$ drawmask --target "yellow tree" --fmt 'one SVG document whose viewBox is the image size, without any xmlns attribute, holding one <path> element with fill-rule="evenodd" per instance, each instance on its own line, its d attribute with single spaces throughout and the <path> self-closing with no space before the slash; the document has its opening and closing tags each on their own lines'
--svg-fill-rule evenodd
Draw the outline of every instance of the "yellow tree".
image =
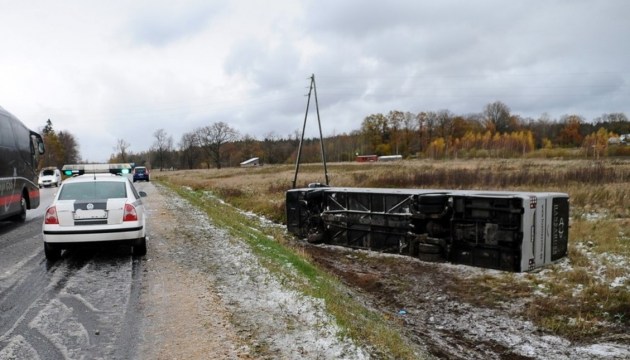
<svg viewBox="0 0 630 360">
<path fill-rule="evenodd" d="M 598 129 L 598 131 L 590 134 L 585 137 L 581 147 L 585 150 L 587 158 L 591 152 L 595 158 L 598 159 L 602 156 L 605 156 L 608 146 L 608 140 L 613 134 L 608 132 L 604 127 Z"/>
<path fill-rule="evenodd" d="M 475 150 L 477 146 L 477 143 L 478 133 L 474 133 L 470 131 L 465 133 L 460 142 L 461 149 L 467 151 Z"/>
<path fill-rule="evenodd" d="M 534 151 L 535 147 L 535 141 L 534 136 L 532 132 L 528 130 L 528 131 L 521 132 L 522 148 L 522 154 L 524 155 L 528 152 Z"/>
<path fill-rule="evenodd" d="M 446 144 L 445 139 L 441 137 L 432 141 L 429 146 L 427 152 L 430 157 L 434 159 L 443 158 L 445 154 Z"/>
<path fill-rule="evenodd" d="M 492 145 L 492 132 L 490 131 L 486 131 L 481 137 L 480 139 L 481 143 L 481 148 L 485 150 L 490 150 Z"/>
</svg>

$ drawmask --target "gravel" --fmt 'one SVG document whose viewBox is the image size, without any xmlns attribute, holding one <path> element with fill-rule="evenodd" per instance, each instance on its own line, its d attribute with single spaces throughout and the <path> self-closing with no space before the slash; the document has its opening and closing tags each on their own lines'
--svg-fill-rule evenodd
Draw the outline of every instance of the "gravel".
<svg viewBox="0 0 630 360">
<path fill-rule="evenodd" d="M 148 193 L 145 204 L 148 210 L 149 243 L 144 276 L 143 302 L 145 341 L 142 347 L 143 356 L 147 358 L 211 358 L 234 359 L 240 358 L 307 359 L 369 359 L 369 352 L 343 337 L 333 318 L 326 313 L 323 303 L 318 299 L 305 296 L 286 287 L 262 266 L 244 241 L 231 237 L 225 230 L 215 227 L 206 215 L 167 189 L 159 185 L 147 184 L 141 189 Z"/>
</svg>

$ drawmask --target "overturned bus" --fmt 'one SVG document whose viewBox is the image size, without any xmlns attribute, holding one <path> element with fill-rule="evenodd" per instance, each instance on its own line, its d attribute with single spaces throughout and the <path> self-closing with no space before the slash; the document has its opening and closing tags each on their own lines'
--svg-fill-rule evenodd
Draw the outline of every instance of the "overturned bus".
<svg viewBox="0 0 630 360">
<path fill-rule="evenodd" d="M 444 190 L 354 188 L 310 187 L 290 190 L 286 192 L 286 206 L 288 231 L 311 242 L 321 242 L 354 248 L 403 254 L 430 261 L 448 261 L 453 263 L 516 272 L 531 271 L 566 257 L 568 242 L 569 198 L 566 193 Z"/>
</svg>

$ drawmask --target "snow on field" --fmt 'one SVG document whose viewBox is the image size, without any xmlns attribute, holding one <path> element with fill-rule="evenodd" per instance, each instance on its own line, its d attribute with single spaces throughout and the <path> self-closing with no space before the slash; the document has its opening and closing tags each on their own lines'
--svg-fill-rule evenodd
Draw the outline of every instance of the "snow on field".
<svg viewBox="0 0 630 360">
<path fill-rule="evenodd" d="M 490 309 L 475 307 L 463 302 L 456 297 L 435 293 L 436 289 L 430 287 L 417 289 L 432 301 L 421 302 L 423 307 L 403 309 L 397 316 L 416 332 L 422 334 L 421 340 L 437 348 L 455 359 L 502 359 L 506 350 L 510 354 L 536 359 L 630 359 L 630 345 L 609 341 L 593 344 L 577 344 L 558 336 L 550 335 L 539 329 L 531 322 L 514 315 L 523 303 L 506 304 L 504 309 Z M 250 252 L 232 244 L 224 249 L 214 248 L 225 268 L 218 277 L 224 277 L 222 283 L 230 283 L 235 285 L 221 288 L 226 302 L 239 309 L 251 308 L 256 322 L 269 323 L 274 327 L 275 317 L 282 316 L 298 317 L 307 324 L 323 324 L 319 334 L 307 332 L 308 336 L 301 339 L 294 338 L 295 334 L 268 334 L 276 344 L 295 343 L 312 351 L 322 351 L 334 337 L 338 330 L 329 327 L 332 320 L 324 314 L 322 304 L 280 287 L 277 280 L 258 265 Z M 503 272 L 461 265 L 445 264 L 428 264 L 446 277 L 478 277 L 483 275 L 500 276 Z M 579 251 L 584 251 L 597 266 L 597 280 L 604 281 L 605 264 L 614 264 L 618 266 L 628 266 L 625 257 L 607 254 L 598 256 L 590 251 L 587 244 L 577 244 Z M 541 285 L 532 296 L 547 296 L 544 283 L 551 280 L 554 273 L 571 271 L 572 265 L 568 259 L 563 259 L 552 268 L 548 268 L 533 274 L 541 281 Z M 367 355 L 348 344 L 338 344 L 327 354 L 336 358 L 340 357 L 361 358 Z M 241 212 L 246 216 L 258 220 L 261 227 L 281 226 L 250 212 Z M 419 260 L 396 255 L 368 252 L 368 256 L 377 258 L 396 257 L 404 261 L 419 262 Z M 628 277 L 620 276 L 609 283 L 611 287 L 628 286 Z M 257 285 L 268 290 L 264 294 L 248 293 L 248 288 Z M 279 304 L 283 314 L 279 314 L 277 309 L 270 312 L 264 307 L 272 303 Z M 208 225 L 198 230 L 215 232 L 219 235 L 221 231 Z M 204 214 L 196 214 L 197 221 L 203 225 Z M 217 200 L 209 191 L 204 196 Z M 573 290 L 577 294 L 582 290 L 579 285 Z M 519 278 L 527 274 L 514 274 Z M 318 341 L 312 340 L 324 336 Z"/>
</svg>

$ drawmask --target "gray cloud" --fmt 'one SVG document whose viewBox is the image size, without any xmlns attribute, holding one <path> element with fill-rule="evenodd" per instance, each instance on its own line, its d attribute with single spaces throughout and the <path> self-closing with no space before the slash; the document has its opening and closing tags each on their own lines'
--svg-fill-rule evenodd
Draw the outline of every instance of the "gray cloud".
<svg viewBox="0 0 630 360">
<path fill-rule="evenodd" d="M 626 38 L 630 31 L 630 3 L 624 0 L 491 1 L 464 2 L 452 0 L 438 1 L 310 0 L 302 2 L 280 1 L 146 1 L 130 3 L 118 0 L 95 5 L 76 0 L 66 0 L 59 4 L 40 1 L 35 12 L 27 3 L 14 2 L 4 7 L 0 33 L 0 46 L 7 50 L 0 59 L 1 105 L 35 129 L 50 117 L 58 129 L 74 132 L 88 160 L 107 160 L 117 137 L 131 140 L 133 152 L 150 148 L 154 129 L 163 128 L 178 141 L 182 133 L 218 121 L 226 121 L 243 134 L 260 137 L 271 132 L 284 137 L 302 126 L 310 75 L 315 73 L 324 133 L 329 134 L 357 130 L 366 115 L 393 110 L 417 112 L 447 109 L 457 114 L 479 113 L 489 102 L 502 101 L 518 115 L 536 118 L 547 112 L 553 120 L 574 112 L 590 120 L 606 112 L 630 112 L 630 71 L 630 44 Z"/>
<path fill-rule="evenodd" d="M 162 47 L 186 37 L 193 36 L 204 29 L 210 21 L 222 11 L 224 6 L 222 1 L 196 1 L 192 2 L 170 2 L 166 3 L 156 2 L 149 2 L 136 7 L 129 17 L 124 31 L 129 33 L 134 43 Z"/>
</svg>

